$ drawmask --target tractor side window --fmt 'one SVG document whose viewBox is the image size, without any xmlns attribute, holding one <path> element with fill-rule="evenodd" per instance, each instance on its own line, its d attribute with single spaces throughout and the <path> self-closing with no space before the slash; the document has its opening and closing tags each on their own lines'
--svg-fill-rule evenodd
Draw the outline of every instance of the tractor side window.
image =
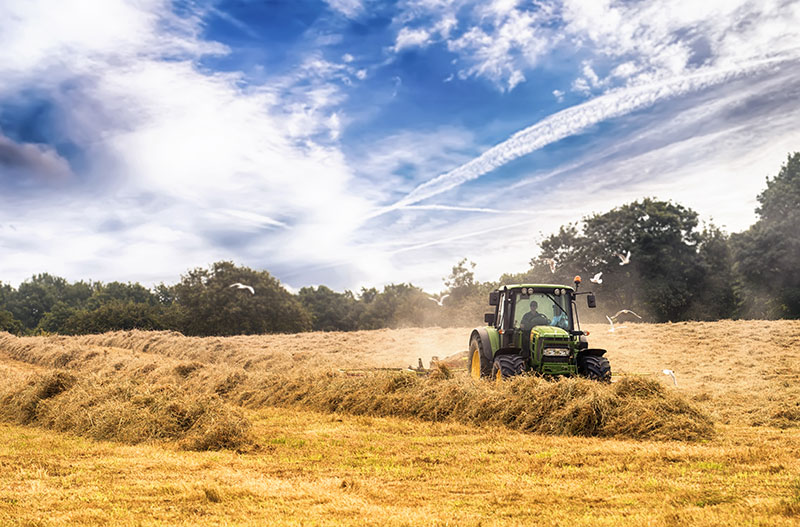
<svg viewBox="0 0 800 527">
<path fill-rule="evenodd" d="M 501 293 L 500 295 L 498 308 L 497 327 L 502 329 L 504 326 L 506 297 L 505 293 Z"/>
</svg>

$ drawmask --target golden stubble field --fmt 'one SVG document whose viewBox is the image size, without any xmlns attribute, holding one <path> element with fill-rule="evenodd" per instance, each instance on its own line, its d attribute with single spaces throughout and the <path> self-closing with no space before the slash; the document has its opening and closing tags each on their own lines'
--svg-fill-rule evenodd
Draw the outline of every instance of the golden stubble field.
<svg viewBox="0 0 800 527">
<path fill-rule="evenodd" d="M 400 408 L 365 404 L 359 391 L 347 394 L 333 412 L 325 384 L 343 387 L 349 370 L 365 367 L 401 367 L 457 354 L 465 349 L 470 329 L 415 329 L 198 339 L 167 333 L 123 332 L 96 336 L 19 338 L 0 333 L 0 525 L 797 525 L 800 521 L 800 321 L 724 321 L 714 323 L 634 324 L 610 334 L 605 326 L 588 326 L 592 347 L 605 347 L 619 382 L 596 389 L 583 383 L 531 381 L 539 397 L 584 397 L 562 417 L 576 426 L 542 434 L 469 408 L 441 419 L 426 406 L 395 395 L 414 388 L 413 395 L 473 406 L 491 395 L 493 407 L 527 386 L 473 388 L 459 375 L 428 386 L 426 379 L 396 383 L 391 372 L 367 387 L 398 391 L 387 402 Z M 625 407 L 678 413 L 662 416 L 670 426 L 676 417 L 713 420 L 713 434 L 702 432 L 693 440 L 653 440 L 642 427 L 617 437 L 602 436 L 595 420 L 615 400 L 626 379 L 643 380 L 631 386 L 654 391 L 658 406 Z M 677 438 L 686 427 L 683 422 L 667 430 Z M 679 386 L 660 371 L 673 369 Z"/>
</svg>

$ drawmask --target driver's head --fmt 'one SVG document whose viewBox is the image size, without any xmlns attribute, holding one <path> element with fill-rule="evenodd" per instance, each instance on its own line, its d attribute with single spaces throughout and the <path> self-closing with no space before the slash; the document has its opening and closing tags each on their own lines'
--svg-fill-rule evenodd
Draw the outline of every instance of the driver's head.
<svg viewBox="0 0 800 527">
<path fill-rule="evenodd" d="M 530 303 L 530 309 L 532 312 L 537 310 L 538 308 L 538 304 L 535 300 L 531 300 Z"/>
</svg>

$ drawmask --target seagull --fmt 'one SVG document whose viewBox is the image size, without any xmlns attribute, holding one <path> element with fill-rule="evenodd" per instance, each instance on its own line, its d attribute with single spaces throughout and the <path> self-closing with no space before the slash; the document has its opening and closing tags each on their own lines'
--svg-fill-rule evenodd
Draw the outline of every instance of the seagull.
<svg viewBox="0 0 800 527">
<path fill-rule="evenodd" d="M 632 314 L 634 316 L 640 319 L 643 319 L 639 315 L 632 311 L 627 309 L 623 309 L 619 311 L 614 315 L 609 318 L 614 319 L 615 319 L 620 315 L 626 313 Z"/>
<path fill-rule="evenodd" d="M 450 296 L 449 294 L 446 294 L 441 297 L 441 298 L 437 300 L 436 298 L 432 297 L 427 297 L 431 300 L 435 302 L 441 307 L 443 307 L 443 303 L 444 299 Z"/>
<path fill-rule="evenodd" d="M 623 255 L 619 253 L 615 253 L 616 256 L 619 257 L 620 261 L 620 266 L 625 265 L 630 263 L 630 258 L 631 254 L 628 250 L 627 253 L 624 257 Z"/>
<path fill-rule="evenodd" d="M 549 265 L 551 272 L 551 273 L 555 273 L 556 265 L 556 260 L 552 258 L 546 258 L 542 260 Z"/>
<path fill-rule="evenodd" d="M 623 325 L 615 326 L 613 321 L 611 317 L 606 316 L 607 319 L 610 325 L 610 329 L 607 331 L 612 332 L 613 332 L 617 329 L 625 328 L 627 326 Z"/>
<path fill-rule="evenodd" d="M 603 273 L 601 272 L 599 272 L 591 278 L 590 277 L 590 282 L 600 284 L 602 284 L 603 281 L 602 281 L 601 277 Z"/>
<path fill-rule="evenodd" d="M 229 288 L 231 288 L 235 287 L 238 289 L 246 289 L 250 291 L 253 296 L 255 293 L 254 288 L 251 286 L 246 285 L 237 282 L 229 286 Z"/>
<path fill-rule="evenodd" d="M 676 377 L 673 371 L 669 369 L 665 369 L 661 372 L 666 375 L 671 376 L 674 383 L 674 386 L 677 386 L 677 382 Z"/>
</svg>

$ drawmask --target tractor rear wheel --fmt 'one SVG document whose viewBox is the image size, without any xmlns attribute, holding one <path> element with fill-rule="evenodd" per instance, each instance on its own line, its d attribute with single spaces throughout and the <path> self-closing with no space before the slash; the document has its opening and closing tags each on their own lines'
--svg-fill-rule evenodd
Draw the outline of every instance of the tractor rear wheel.
<svg viewBox="0 0 800 527">
<path fill-rule="evenodd" d="M 519 355 L 514 354 L 512 355 L 500 355 L 495 358 L 492 370 L 492 377 L 498 380 L 522 374 L 525 368 L 525 359 Z"/>
<path fill-rule="evenodd" d="M 490 376 L 492 372 L 492 362 L 484 355 L 480 338 L 476 334 L 470 341 L 468 360 L 468 371 L 471 377 L 476 380 Z"/>
<path fill-rule="evenodd" d="M 577 364 L 579 376 L 580 375 L 589 379 L 604 382 L 611 382 L 611 369 L 610 364 L 607 358 L 601 356 L 585 355 L 579 355 Z"/>
</svg>

